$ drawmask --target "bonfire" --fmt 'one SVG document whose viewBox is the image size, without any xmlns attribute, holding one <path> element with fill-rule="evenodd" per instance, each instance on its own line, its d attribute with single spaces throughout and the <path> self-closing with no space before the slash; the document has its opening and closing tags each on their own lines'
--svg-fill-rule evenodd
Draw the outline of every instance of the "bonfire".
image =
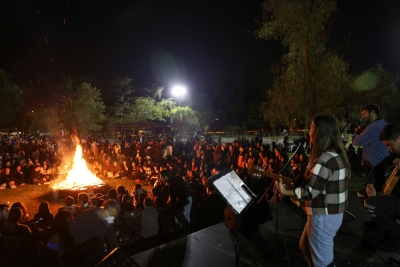
<svg viewBox="0 0 400 267">
<path fill-rule="evenodd" d="M 66 189 L 79 190 L 86 189 L 84 188 L 101 185 L 105 183 L 100 179 L 87 168 L 86 161 L 82 157 L 82 147 L 78 144 L 76 148 L 75 154 L 73 160 L 73 165 L 71 170 L 69 170 L 65 178 L 65 179 L 60 178 L 53 182 L 51 186 L 52 190 L 62 190 Z"/>
</svg>

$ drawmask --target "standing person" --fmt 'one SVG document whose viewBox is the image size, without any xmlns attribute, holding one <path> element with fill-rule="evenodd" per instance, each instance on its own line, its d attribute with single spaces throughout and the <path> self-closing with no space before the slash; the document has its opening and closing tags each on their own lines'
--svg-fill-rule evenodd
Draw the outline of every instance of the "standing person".
<svg viewBox="0 0 400 267">
<path fill-rule="evenodd" d="M 160 174 L 162 180 L 169 185 L 169 195 L 171 204 L 175 211 L 175 215 L 180 223 L 182 224 L 185 234 L 188 234 L 190 229 L 190 214 L 192 203 L 192 198 L 190 194 L 189 187 L 181 177 L 173 176 L 171 174 L 168 170 L 163 170 Z"/>
<path fill-rule="evenodd" d="M 343 215 L 348 205 L 348 180 L 350 176 L 350 167 L 345 148 L 342 142 L 339 130 L 336 121 L 332 116 L 320 115 L 314 118 L 310 130 L 310 141 L 313 145 L 309 163 L 305 173 L 305 180 L 303 184 L 293 190 L 289 190 L 284 187 L 281 180 L 275 183 L 282 195 L 291 196 L 296 196 L 300 201 L 304 200 L 304 210 L 307 215 L 307 221 L 299 244 L 302 252 L 305 256 L 309 266 L 334 266 L 334 260 L 333 249 L 334 245 L 333 240 L 338 230 L 342 223 Z"/>
<path fill-rule="evenodd" d="M 357 127 L 355 131 L 356 134 L 354 135 L 352 140 L 352 144 L 356 146 L 363 146 L 362 155 L 362 160 L 361 164 L 365 167 L 366 171 L 366 177 L 367 177 L 372 168 L 379 163 L 386 157 L 389 155 L 388 149 L 385 146 L 379 139 L 379 135 L 384 126 L 387 125 L 387 121 L 383 119 L 379 118 L 380 114 L 380 110 L 378 106 L 373 104 L 369 104 L 362 107 L 361 110 L 362 118 L 366 121 L 364 122 L 370 123 L 363 131 L 361 126 Z"/>
</svg>

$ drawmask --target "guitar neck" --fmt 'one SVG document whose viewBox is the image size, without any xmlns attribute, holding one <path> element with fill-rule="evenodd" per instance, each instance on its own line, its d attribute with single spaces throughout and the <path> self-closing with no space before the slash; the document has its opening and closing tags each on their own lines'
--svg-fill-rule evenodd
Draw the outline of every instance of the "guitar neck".
<svg viewBox="0 0 400 267">
<path fill-rule="evenodd" d="M 283 184 L 293 186 L 293 181 L 290 179 L 286 177 L 282 176 L 278 174 L 272 173 L 264 170 L 264 171 L 256 169 L 257 168 L 252 168 L 250 172 L 250 173 L 257 174 L 261 175 L 274 180 L 279 181 L 279 179 L 281 179 Z"/>
</svg>

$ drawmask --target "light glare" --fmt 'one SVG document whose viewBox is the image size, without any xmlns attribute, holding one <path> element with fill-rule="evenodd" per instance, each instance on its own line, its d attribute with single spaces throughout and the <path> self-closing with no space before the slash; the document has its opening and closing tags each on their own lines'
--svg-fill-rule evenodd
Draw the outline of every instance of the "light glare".
<svg viewBox="0 0 400 267">
<path fill-rule="evenodd" d="M 174 88 L 173 86 L 172 92 L 174 96 L 182 96 L 186 94 L 186 88 L 182 86 L 175 86 Z"/>
</svg>

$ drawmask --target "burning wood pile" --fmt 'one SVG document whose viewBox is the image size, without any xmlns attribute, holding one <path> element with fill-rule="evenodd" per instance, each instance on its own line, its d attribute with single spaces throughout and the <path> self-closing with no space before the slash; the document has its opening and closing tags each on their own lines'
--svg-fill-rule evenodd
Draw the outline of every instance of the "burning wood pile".
<svg viewBox="0 0 400 267">
<path fill-rule="evenodd" d="M 53 190 L 53 195 L 55 199 L 60 198 L 64 198 L 64 195 L 76 195 L 80 192 L 89 192 L 98 193 L 94 190 L 104 193 L 105 183 L 93 173 L 88 169 L 85 159 L 82 158 L 82 147 L 78 144 L 73 158 L 72 167 L 66 174 L 61 174 L 58 179 L 57 179 L 51 183 L 51 187 Z"/>
</svg>

